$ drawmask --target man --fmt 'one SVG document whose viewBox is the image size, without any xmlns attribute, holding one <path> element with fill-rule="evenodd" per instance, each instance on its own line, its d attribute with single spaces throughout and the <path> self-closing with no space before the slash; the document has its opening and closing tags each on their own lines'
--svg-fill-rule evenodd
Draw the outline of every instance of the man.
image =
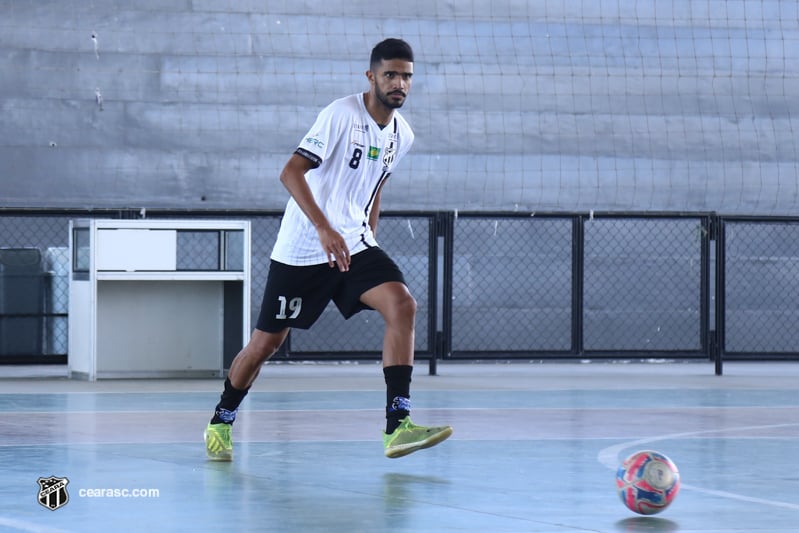
<svg viewBox="0 0 799 533">
<path fill-rule="evenodd" d="M 386 39 L 373 47 L 367 76 L 370 91 L 336 100 L 320 112 L 314 124 L 282 170 L 280 179 L 290 194 L 273 252 L 259 318 L 250 340 L 233 361 L 220 400 L 204 435 L 209 460 L 232 461 L 231 427 L 238 408 L 265 363 L 282 345 L 291 327 L 309 329 L 332 299 L 346 319 L 363 309 L 376 309 L 386 322 L 382 352 L 383 370 L 387 389 L 386 426 L 383 438 L 386 457 L 395 458 L 438 444 L 452 435 L 452 427 L 424 427 L 411 423 L 409 392 L 413 367 L 416 302 L 406 286 L 402 272 L 375 241 L 382 188 L 394 167 L 410 149 L 415 135 L 398 111 L 408 95 L 413 75 L 413 51 L 403 39 Z"/>
</svg>

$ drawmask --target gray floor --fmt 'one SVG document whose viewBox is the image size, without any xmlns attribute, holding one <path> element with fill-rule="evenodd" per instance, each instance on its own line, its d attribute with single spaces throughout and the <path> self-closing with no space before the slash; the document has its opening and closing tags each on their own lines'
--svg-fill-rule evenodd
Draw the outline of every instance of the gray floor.
<svg viewBox="0 0 799 533">
<path fill-rule="evenodd" d="M 557 532 L 593 531 L 772 532 L 799 531 L 799 481 L 795 463 L 799 425 L 799 363 L 727 363 L 724 376 L 715 376 L 709 363 L 627 364 L 440 364 L 438 376 L 428 376 L 426 364 L 418 365 L 413 384 L 414 421 L 424 424 L 452 423 L 456 432 L 440 446 L 396 460 L 383 458 L 380 438 L 384 392 L 378 364 L 268 365 L 243 406 L 234 430 L 236 460 L 229 465 L 205 461 L 201 434 L 221 389 L 220 380 L 109 380 L 92 383 L 64 379 L 55 368 L 46 379 L 30 369 L 0 368 L 0 531 L 314 531 L 337 532 L 376 531 L 534 531 Z M 658 516 L 643 517 L 626 510 L 615 493 L 614 478 L 618 461 L 633 451 L 649 448 L 668 454 L 680 468 L 683 486 L 673 505 Z M 39 478 L 67 478 L 68 502 L 53 512 L 39 503 Z M 156 489 L 152 497 L 121 497 L 135 489 Z M 96 497 L 102 488 L 119 497 Z"/>
</svg>

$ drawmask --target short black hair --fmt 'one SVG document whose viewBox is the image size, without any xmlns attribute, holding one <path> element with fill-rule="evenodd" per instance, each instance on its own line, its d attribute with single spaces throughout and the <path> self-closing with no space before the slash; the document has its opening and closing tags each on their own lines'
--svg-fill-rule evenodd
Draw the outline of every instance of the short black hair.
<svg viewBox="0 0 799 533">
<path fill-rule="evenodd" d="M 414 62 L 412 47 L 406 41 L 396 38 L 388 38 L 377 44 L 372 50 L 370 60 L 370 69 L 383 60 L 399 59 Z"/>
</svg>

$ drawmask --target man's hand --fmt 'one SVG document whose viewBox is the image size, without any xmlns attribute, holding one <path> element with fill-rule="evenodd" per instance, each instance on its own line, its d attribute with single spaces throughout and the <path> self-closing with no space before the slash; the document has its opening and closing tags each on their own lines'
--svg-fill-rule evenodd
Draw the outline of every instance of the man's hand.
<svg viewBox="0 0 799 533">
<path fill-rule="evenodd" d="M 328 258 L 328 263 L 331 268 L 337 265 L 341 272 L 345 272 L 349 270 L 350 260 L 350 253 L 347 245 L 343 237 L 331 227 L 328 225 L 318 226 L 317 229 L 321 245 L 325 251 Z"/>
</svg>

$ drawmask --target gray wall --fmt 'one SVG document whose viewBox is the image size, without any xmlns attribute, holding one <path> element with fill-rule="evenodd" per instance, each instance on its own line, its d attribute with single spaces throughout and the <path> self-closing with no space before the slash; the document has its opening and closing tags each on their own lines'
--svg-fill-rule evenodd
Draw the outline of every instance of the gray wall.
<svg viewBox="0 0 799 533">
<path fill-rule="evenodd" d="M 411 0 L 398 4 L 333 0 L 327 2 L 243 0 L 42 1 L 0 0 L 0 205 L 18 207 L 164 207 L 282 209 L 287 196 L 277 181 L 279 170 L 321 107 L 337 97 L 367 88 L 364 74 L 371 45 L 386 36 L 403 36 L 417 48 L 415 84 L 404 111 L 418 135 L 415 149 L 395 174 L 383 200 L 386 209 L 458 209 L 718 211 L 723 213 L 792 214 L 799 203 L 796 120 L 799 103 L 799 19 L 797 3 L 776 0 L 566 1 L 438 2 Z"/>
</svg>

